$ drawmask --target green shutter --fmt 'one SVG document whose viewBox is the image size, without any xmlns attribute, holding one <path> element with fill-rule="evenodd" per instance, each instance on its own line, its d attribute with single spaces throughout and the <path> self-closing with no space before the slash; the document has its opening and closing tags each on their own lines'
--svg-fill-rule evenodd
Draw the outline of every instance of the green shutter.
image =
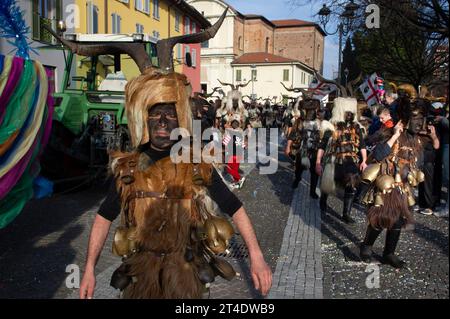
<svg viewBox="0 0 450 319">
<path fill-rule="evenodd" d="M 38 12 L 38 0 L 33 0 L 32 3 L 32 38 L 35 40 L 39 41 L 40 39 L 40 18 Z"/>
<path fill-rule="evenodd" d="M 283 70 L 283 81 L 289 81 L 289 70 Z"/>
</svg>

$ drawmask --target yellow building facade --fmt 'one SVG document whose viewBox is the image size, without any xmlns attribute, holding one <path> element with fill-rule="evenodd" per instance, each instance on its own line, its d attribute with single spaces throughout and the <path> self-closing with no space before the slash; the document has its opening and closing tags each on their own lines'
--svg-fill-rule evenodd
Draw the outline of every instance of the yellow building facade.
<svg viewBox="0 0 450 319">
<path fill-rule="evenodd" d="M 183 34 L 183 14 L 172 1 L 164 0 L 75 0 L 75 4 L 78 4 L 80 21 L 79 27 L 75 29 L 75 33 L 90 34 L 123 34 L 144 33 L 159 39 L 164 39 L 169 37 L 178 36 Z M 138 74 L 137 68 L 128 61 L 123 61 L 127 79 Z M 175 71 L 182 72 L 182 67 L 179 63 L 175 63 Z M 179 57 L 178 50 L 178 46 L 174 50 L 174 58 Z"/>
</svg>

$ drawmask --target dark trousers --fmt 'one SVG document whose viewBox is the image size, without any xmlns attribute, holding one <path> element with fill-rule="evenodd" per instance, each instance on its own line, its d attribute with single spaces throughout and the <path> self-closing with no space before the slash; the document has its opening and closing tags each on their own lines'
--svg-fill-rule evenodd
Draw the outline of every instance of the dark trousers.
<svg viewBox="0 0 450 319">
<path fill-rule="evenodd" d="M 391 229 L 387 229 L 386 241 L 384 249 L 383 256 L 394 254 L 400 237 L 402 227 L 404 226 L 404 220 L 401 218 L 395 223 Z M 370 225 L 368 225 L 363 243 L 363 245 L 368 246 L 373 246 L 376 240 L 383 230 L 379 229 L 375 229 Z"/>
<path fill-rule="evenodd" d="M 419 186 L 419 206 L 422 208 L 428 208 L 432 209 L 435 208 L 436 201 L 434 179 L 434 168 L 435 162 L 425 162 L 422 170 L 423 170 L 425 176 L 425 180 Z"/>
<path fill-rule="evenodd" d="M 309 167 L 310 175 L 310 194 L 315 193 L 318 182 L 319 177 L 316 172 L 315 169 L 316 157 L 312 157 L 310 160 L 310 169 Z M 295 181 L 297 182 L 301 181 L 303 172 L 305 169 L 302 167 L 301 162 L 301 156 L 296 156 L 295 167 Z"/>
<path fill-rule="evenodd" d="M 434 174 L 433 193 L 435 200 L 435 204 L 438 205 L 440 204 L 443 182 L 444 178 L 443 169 L 443 147 L 440 148 L 440 149 L 436 151 L 436 158 L 434 168 Z"/>
</svg>

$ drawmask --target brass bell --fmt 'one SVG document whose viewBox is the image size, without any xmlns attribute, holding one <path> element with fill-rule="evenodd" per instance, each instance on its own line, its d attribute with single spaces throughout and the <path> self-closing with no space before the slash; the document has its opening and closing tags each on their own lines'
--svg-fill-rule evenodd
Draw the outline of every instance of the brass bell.
<svg viewBox="0 0 450 319">
<path fill-rule="evenodd" d="M 205 225 L 206 232 L 209 238 L 215 237 L 219 237 L 223 240 L 228 243 L 229 239 L 233 236 L 234 232 L 234 230 L 232 226 L 228 220 L 224 218 L 216 216 L 212 216 L 206 220 Z"/>
<path fill-rule="evenodd" d="M 415 199 L 412 193 L 409 193 L 407 198 L 408 202 L 408 206 L 411 207 L 415 205 L 416 203 Z"/>
<path fill-rule="evenodd" d="M 136 251 L 137 245 L 135 239 L 136 234 L 136 230 L 133 226 L 129 228 L 124 226 L 119 226 L 116 230 L 113 241 L 112 251 L 114 255 L 119 256 L 127 256 Z"/>
<path fill-rule="evenodd" d="M 219 236 L 228 243 L 228 242 L 234 234 L 234 230 L 231 224 L 227 219 L 219 217 L 214 217 L 210 219 L 212 220 L 212 221 L 215 225 L 217 229 Z"/>
<path fill-rule="evenodd" d="M 385 192 L 391 189 L 393 186 L 395 182 L 394 178 L 392 176 L 388 175 L 381 175 L 383 176 L 379 176 L 376 180 L 376 185 L 378 189 L 384 192 Z"/>
<path fill-rule="evenodd" d="M 220 239 L 209 240 L 209 238 L 206 242 L 208 246 L 209 249 L 215 254 L 220 254 L 225 252 L 228 246 L 226 242 Z"/>
<path fill-rule="evenodd" d="M 375 181 L 379 174 L 380 173 L 381 165 L 380 163 L 376 163 L 374 164 L 370 164 L 362 173 L 362 180 L 365 182 L 371 183 L 371 182 Z"/>
<path fill-rule="evenodd" d="M 417 169 L 416 175 L 416 179 L 417 183 L 421 183 L 424 182 L 425 178 L 425 174 L 422 171 L 418 170 Z"/>
<path fill-rule="evenodd" d="M 384 201 L 380 193 L 378 193 L 375 197 L 375 201 L 374 205 L 377 207 L 385 206 L 384 205 Z"/>
<path fill-rule="evenodd" d="M 213 268 L 216 274 L 229 281 L 233 279 L 236 275 L 236 273 L 231 264 L 228 263 L 228 262 L 221 258 L 217 257 L 213 257 L 211 261 L 211 265 Z"/>
<path fill-rule="evenodd" d="M 417 185 L 417 181 L 413 174 L 411 173 L 409 173 L 407 177 L 408 181 L 408 182 L 412 187 L 416 187 Z"/>
<path fill-rule="evenodd" d="M 233 233 L 232 233 L 227 225 L 228 221 L 222 218 L 213 216 L 206 220 L 204 228 L 205 228 L 206 242 L 207 246 L 215 253 L 218 254 L 222 253 L 226 250 L 228 245 L 228 241 L 231 237 Z M 232 228 L 230 224 L 231 230 L 232 232 Z"/>
</svg>

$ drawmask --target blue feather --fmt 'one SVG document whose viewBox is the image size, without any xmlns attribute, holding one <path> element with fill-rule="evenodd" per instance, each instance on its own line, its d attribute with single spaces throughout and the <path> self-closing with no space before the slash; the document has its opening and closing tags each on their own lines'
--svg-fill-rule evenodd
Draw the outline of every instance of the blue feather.
<svg viewBox="0 0 450 319">
<path fill-rule="evenodd" d="M 24 12 L 20 9 L 15 0 L 1 0 L 0 5 L 0 38 L 9 38 L 8 42 L 12 44 L 17 50 L 16 55 L 17 55 L 25 59 L 29 59 L 29 52 L 30 48 L 27 39 L 27 35 L 30 31 L 30 29 L 26 24 L 24 17 Z"/>
</svg>

